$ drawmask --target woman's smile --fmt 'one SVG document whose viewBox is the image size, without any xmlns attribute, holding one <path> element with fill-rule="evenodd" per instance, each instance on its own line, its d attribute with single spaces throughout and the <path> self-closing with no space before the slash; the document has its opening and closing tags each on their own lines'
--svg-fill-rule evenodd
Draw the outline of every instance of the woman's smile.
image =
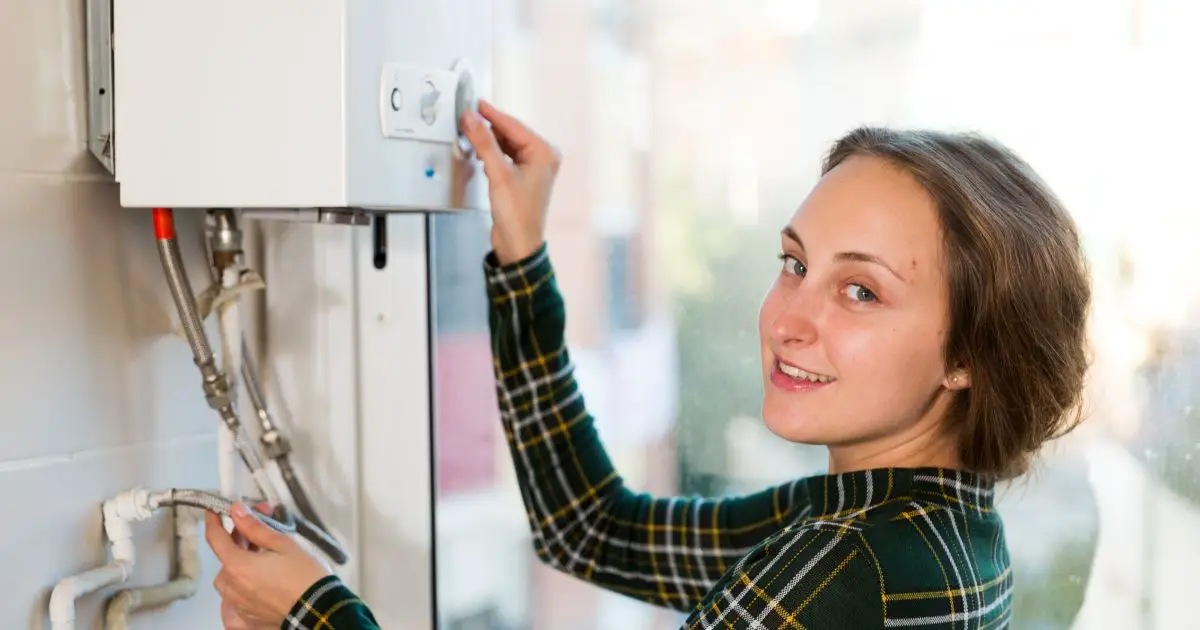
<svg viewBox="0 0 1200 630">
<path fill-rule="evenodd" d="M 836 382 L 836 378 L 805 369 L 776 358 L 770 380 L 773 386 L 788 392 L 812 392 Z"/>
</svg>

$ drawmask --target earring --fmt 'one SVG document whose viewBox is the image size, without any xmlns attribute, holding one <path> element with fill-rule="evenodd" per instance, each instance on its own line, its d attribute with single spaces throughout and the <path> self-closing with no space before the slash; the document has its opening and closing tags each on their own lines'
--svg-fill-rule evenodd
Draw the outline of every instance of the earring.
<svg viewBox="0 0 1200 630">
<path fill-rule="evenodd" d="M 957 384 L 959 380 L 959 377 L 956 375 L 951 377 L 951 382 L 955 384 Z"/>
</svg>

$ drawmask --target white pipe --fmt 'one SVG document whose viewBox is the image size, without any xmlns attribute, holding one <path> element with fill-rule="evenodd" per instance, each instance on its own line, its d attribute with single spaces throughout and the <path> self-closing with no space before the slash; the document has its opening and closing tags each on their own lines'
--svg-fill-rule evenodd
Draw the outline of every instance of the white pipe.
<svg viewBox="0 0 1200 630">
<path fill-rule="evenodd" d="M 153 514 L 149 494 L 145 489 L 137 488 L 124 492 L 103 504 L 104 528 L 111 550 L 112 560 L 109 564 L 60 580 L 52 591 L 49 607 L 49 617 L 53 630 L 75 630 L 75 601 L 83 596 L 112 585 L 125 582 L 133 572 L 135 561 L 135 550 L 132 538 L 131 521 L 145 520 Z"/>
<path fill-rule="evenodd" d="M 240 303 L 243 292 L 241 273 L 236 266 L 229 266 L 222 271 L 220 294 L 215 302 L 218 320 L 222 362 L 222 371 L 226 374 L 235 402 L 245 400 L 243 395 L 246 384 L 242 376 L 243 339 Z M 238 437 L 222 421 L 221 425 L 219 462 L 221 479 L 220 493 L 224 496 L 233 498 L 238 496 L 236 476 L 238 451 L 237 444 Z M 255 486 L 261 490 L 266 501 L 272 505 L 281 504 L 281 498 L 269 473 L 268 462 L 258 469 L 250 471 Z M 228 530 L 232 530 L 232 521 L 225 517 L 224 522 Z"/>
<path fill-rule="evenodd" d="M 174 510 L 176 567 L 174 579 L 160 585 L 122 590 L 111 599 L 106 609 L 106 630 L 127 630 L 131 613 L 147 608 L 160 606 L 191 597 L 197 592 L 200 573 L 199 559 L 198 524 L 203 512 L 194 508 L 177 505 Z"/>
<path fill-rule="evenodd" d="M 54 588 L 50 600 L 50 619 L 53 630 L 75 630 L 75 600 L 83 596 L 108 586 L 124 582 L 132 571 L 132 567 L 128 567 L 119 562 L 114 563 L 90 570 L 61 580 Z"/>
<path fill-rule="evenodd" d="M 238 298 L 219 305 L 218 314 L 222 364 L 221 368 L 229 382 L 235 400 L 240 400 L 241 348 L 241 330 Z M 222 495 L 228 497 L 237 497 L 237 462 L 236 437 L 225 423 L 221 421 L 219 425 L 218 446 L 219 490 Z M 238 285 L 239 275 L 235 266 L 230 266 L 223 270 L 221 281 L 222 291 L 232 290 Z"/>
</svg>

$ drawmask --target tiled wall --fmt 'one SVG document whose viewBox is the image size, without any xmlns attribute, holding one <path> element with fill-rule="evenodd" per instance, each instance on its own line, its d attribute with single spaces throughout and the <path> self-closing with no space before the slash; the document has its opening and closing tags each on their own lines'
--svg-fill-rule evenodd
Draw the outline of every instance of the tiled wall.
<svg viewBox="0 0 1200 630">
<path fill-rule="evenodd" d="M 0 274 L 0 540 L 0 629 L 45 629 L 49 591 L 60 578 L 106 561 L 99 509 L 100 501 L 131 485 L 216 487 L 216 420 L 205 406 L 186 342 L 170 333 L 173 311 L 157 261 L 148 211 L 119 208 L 116 187 L 87 154 L 82 0 L 4 0 L 0 5 Z M 136 616 L 133 628 L 209 629 L 219 627 L 216 597 L 210 586 L 216 564 L 205 548 L 201 591 L 193 600 Z M 135 526 L 139 562 L 131 583 L 142 586 L 170 576 L 171 523 L 159 518 Z M 77 628 L 100 628 L 98 615 L 111 589 L 79 601 Z M 181 217 L 181 232 L 195 235 L 197 216 Z M 195 238 L 185 252 L 190 263 L 201 263 Z M 193 278 L 204 278 L 204 268 L 194 267 Z"/>
</svg>

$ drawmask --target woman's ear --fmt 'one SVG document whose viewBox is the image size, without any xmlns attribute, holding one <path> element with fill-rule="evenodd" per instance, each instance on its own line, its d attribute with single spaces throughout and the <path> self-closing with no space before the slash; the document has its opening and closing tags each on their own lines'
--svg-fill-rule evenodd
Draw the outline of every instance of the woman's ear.
<svg viewBox="0 0 1200 630">
<path fill-rule="evenodd" d="M 965 369 L 960 368 L 952 371 L 945 377 L 943 385 L 946 389 L 955 390 L 960 390 L 970 388 L 970 373 Z"/>
</svg>

